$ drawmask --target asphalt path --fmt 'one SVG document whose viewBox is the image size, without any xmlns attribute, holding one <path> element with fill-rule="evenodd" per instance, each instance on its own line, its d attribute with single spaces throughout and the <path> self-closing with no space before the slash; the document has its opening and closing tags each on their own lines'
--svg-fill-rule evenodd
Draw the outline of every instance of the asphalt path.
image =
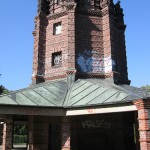
<svg viewBox="0 0 150 150">
<path fill-rule="evenodd" d="M 14 148 L 11 150 L 26 150 L 26 145 L 14 145 Z M 0 150 L 2 150 L 2 146 L 0 144 Z"/>
</svg>

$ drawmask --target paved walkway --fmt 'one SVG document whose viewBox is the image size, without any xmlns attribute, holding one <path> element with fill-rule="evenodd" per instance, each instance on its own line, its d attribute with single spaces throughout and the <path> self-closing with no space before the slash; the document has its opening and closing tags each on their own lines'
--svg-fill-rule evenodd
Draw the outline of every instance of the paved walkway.
<svg viewBox="0 0 150 150">
<path fill-rule="evenodd" d="M 26 145 L 14 145 L 14 148 L 11 150 L 26 150 Z M 0 144 L 0 150 L 2 150 L 2 146 Z"/>
</svg>

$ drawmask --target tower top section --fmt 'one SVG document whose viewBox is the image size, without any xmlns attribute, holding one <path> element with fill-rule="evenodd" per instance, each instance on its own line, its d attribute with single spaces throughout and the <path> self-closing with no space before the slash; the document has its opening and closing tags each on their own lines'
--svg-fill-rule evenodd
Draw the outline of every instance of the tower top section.
<svg viewBox="0 0 150 150">
<path fill-rule="evenodd" d="M 38 0 L 38 13 L 35 19 L 35 29 L 33 33 L 34 37 L 34 49 L 33 72 L 32 78 L 34 83 L 38 83 L 61 78 L 67 78 L 71 82 L 79 78 L 108 78 L 112 81 L 118 84 L 123 83 L 129 84 L 127 69 L 125 38 L 124 34 L 126 26 L 124 23 L 123 12 L 119 1 L 115 5 L 112 0 Z"/>
<path fill-rule="evenodd" d="M 113 0 L 38 0 L 38 13 L 51 14 L 57 13 L 63 10 L 72 9 L 73 5 L 74 6 L 78 9 L 87 10 L 97 10 L 97 11 L 102 9 L 103 8 L 108 5 L 113 5 Z"/>
</svg>

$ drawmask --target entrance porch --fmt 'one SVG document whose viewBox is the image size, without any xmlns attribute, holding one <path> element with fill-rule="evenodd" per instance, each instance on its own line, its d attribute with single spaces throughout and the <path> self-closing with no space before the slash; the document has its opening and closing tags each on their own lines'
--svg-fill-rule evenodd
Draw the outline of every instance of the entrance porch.
<svg viewBox="0 0 150 150">
<path fill-rule="evenodd" d="M 27 144 L 26 149 L 29 150 L 97 150 L 114 150 L 149 150 L 150 148 L 150 93 L 144 90 L 126 85 L 116 85 L 108 80 L 94 79 L 77 80 L 71 87 L 66 79 L 61 79 L 33 86 L 29 88 L 11 93 L 0 97 L 0 118 L 3 119 L 3 142 L 2 150 L 13 150 L 13 127 L 16 120 L 20 122 L 23 115 L 27 123 L 28 129 Z"/>
<path fill-rule="evenodd" d="M 122 112 L 114 113 L 98 114 L 94 114 L 74 116 L 44 116 L 25 116 L 27 122 L 28 130 L 28 141 L 26 147 L 21 149 L 22 150 L 26 149 L 27 150 L 86 150 L 111 150 L 140 150 L 139 141 L 138 128 L 137 111 L 130 112 Z M 13 126 L 13 116 L 7 116 L 6 122 L 7 130 L 3 132 L 3 150 L 15 150 L 19 149 L 15 146 L 15 149 L 12 147 L 13 143 L 12 139 L 13 135 L 13 130 L 11 130 Z M 8 117 L 10 122 L 7 122 Z M 19 114 L 17 118 L 20 118 Z M 12 117 L 12 123 L 10 120 Z"/>
</svg>

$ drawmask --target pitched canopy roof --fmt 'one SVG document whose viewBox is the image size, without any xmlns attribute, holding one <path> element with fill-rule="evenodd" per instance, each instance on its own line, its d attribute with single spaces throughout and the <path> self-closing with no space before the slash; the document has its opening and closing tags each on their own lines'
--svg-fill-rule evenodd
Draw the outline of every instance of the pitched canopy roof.
<svg viewBox="0 0 150 150">
<path fill-rule="evenodd" d="M 141 99 L 145 98 L 150 97 L 150 92 L 147 91 L 142 89 L 126 85 L 116 85 L 112 83 L 107 80 L 101 79 L 80 79 L 75 82 L 69 87 L 67 83 L 67 79 L 62 79 L 60 80 L 56 80 L 43 83 L 24 89 L 10 93 L 9 94 L 0 96 L 0 105 L 24 106 L 48 107 L 60 107 L 64 108 L 73 107 L 96 106 L 103 105 L 129 102 L 137 99 Z"/>
</svg>

